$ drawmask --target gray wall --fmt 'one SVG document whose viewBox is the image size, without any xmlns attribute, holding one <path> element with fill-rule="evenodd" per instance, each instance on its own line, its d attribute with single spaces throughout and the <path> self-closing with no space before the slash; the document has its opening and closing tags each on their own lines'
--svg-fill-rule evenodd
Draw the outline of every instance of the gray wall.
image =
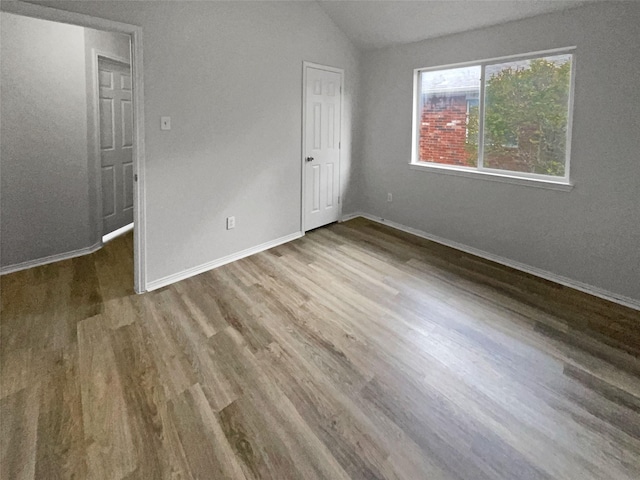
<svg viewBox="0 0 640 480">
<path fill-rule="evenodd" d="M 366 53 L 362 58 L 363 136 L 358 151 L 362 153 L 362 197 L 357 209 L 456 242 L 582 282 L 636 300 L 640 300 L 640 85 L 640 4 L 607 2 L 475 31 Z M 576 184 L 572 192 L 563 192 L 420 171 L 410 170 L 413 69 L 562 47 L 576 45 L 576 76 L 571 165 L 571 179 Z M 393 192 L 393 203 L 386 203 L 386 192 Z"/>
<path fill-rule="evenodd" d="M 40 258 L 90 246 L 89 232 L 87 150 L 84 44 L 83 28 L 12 15 L 2 12 L 1 17 L 1 141 L 1 250 L 0 265 L 5 267 Z"/>
<path fill-rule="evenodd" d="M 146 144 L 146 232 L 147 280 L 153 281 L 299 231 L 300 225 L 302 60 L 345 68 L 345 120 L 343 126 L 344 189 L 348 190 L 353 96 L 357 82 L 357 51 L 315 2 L 40 2 L 55 7 L 142 26 L 144 34 L 144 53 Z M 160 116 L 172 116 L 172 131 L 160 131 Z M 236 216 L 236 229 L 225 230 L 225 216 Z"/>
</svg>

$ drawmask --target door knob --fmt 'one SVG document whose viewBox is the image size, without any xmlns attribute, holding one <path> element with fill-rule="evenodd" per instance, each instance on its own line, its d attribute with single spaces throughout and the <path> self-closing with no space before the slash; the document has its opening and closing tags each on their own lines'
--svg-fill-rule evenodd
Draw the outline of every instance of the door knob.
<svg viewBox="0 0 640 480">
<path fill-rule="evenodd" d="M 306 162 L 310 162 L 314 160 L 314 158 L 310 156 L 308 157 L 306 157 L 305 160 Z"/>
</svg>

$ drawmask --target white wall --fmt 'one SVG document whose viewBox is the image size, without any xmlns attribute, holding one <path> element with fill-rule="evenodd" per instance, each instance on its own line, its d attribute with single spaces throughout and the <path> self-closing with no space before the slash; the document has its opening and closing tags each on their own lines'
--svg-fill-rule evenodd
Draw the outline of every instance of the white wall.
<svg viewBox="0 0 640 480">
<path fill-rule="evenodd" d="M 88 195 L 86 102 L 85 91 L 84 35 L 82 28 L 8 14 L 3 12 L 1 16 L 1 88 L 0 93 L 1 139 L 1 250 L 0 265 L 5 267 L 90 246 L 89 229 Z"/>
<path fill-rule="evenodd" d="M 45 5 L 142 26 L 144 37 L 144 56 L 146 136 L 146 218 L 148 281 L 153 281 L 299 231 L 300 227 L 302 60 L 345 68 L 345 119 L 343 127 L 344 173 L 349 171 L 352 123 L 351 110 L 358 76 L 357 51 L 315 2 L 49 2 Z M 160 131 L 159 120 L 164 115 L 172 117 L 172 131 Z M 225 231 L 225 216 L 236 216 L 236 229 Z"/>
<path fill-rule="evenodd" d="M 131 60 L 130 45 L 130 39 L 128 35 L 102 31 L 89 28 L 84 28 L 86 79 L 87 113 L 87 145 L 89 192 L 89 209 L 91 229 L 91 243 L 93 244 L 101 241 L 103 234 L 108 232 L 103 232 L 103 223 L 102 212 L 100 208 L 99 196 L 101 187 L 101 161 L 98 148 L 99 138 L 98 134 L 100 126 L 97 120 L 96 85 L 97 72 L 94 57 L 94 50 L 98 52 L 123 61 L 130 64 Z"/>
<path fill-rule="evenodd" d="M 475 31 L 366 53 L 362 58 L 363 139 L 357 150 L 362 153 L 363 195 L 358 209 L 422 231 L 639 301 L 640 295 L 640 126 L 638 122 L 640 103 L 640 4 L 606 2 Z M 576 187 L 570 193 L 447 175 L 410 170 L 413 69 L 562 47 L 576 45 L 576 77 L 571 166 L 571 178 Z M 386 192 L 393 192 L 393 203 L 386 203 Z"/>
</svg>

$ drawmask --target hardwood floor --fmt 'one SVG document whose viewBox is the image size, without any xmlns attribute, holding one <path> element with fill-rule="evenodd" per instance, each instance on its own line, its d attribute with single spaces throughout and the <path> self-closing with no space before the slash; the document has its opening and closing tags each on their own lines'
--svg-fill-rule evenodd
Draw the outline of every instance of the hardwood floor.
<svg viewBox="0 0 640 480">
<path fill-rule="evenodd" d="M 132 294 L 132 237 L 119 238 L 95 254 L 2 277 L 0 435 L 2 479 L 251 479 L 255 478 L 292 479 L 640 479 L 640 313 L 362 219 L 313 231 L 298 240 L 145 295 Z"/>
</svg>

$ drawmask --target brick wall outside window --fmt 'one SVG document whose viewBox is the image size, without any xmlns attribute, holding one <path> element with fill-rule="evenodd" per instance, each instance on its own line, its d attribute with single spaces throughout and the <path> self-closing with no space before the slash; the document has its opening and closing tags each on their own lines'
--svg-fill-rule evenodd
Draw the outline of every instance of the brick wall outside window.
<svg viewBox="0 0 640 480">
<path fill-rule="evenodd" d="M 467 135 L 466 131 L 467 113 L 467 102 L 465 94 L 457 96 L 432 96 L 426 102 L 423 109 L 421 118 L 419 148 L 419 161 L 424 161 L 461 166 L 469 166 L 467 159 L 469 155 L 465 147 Z"/>
</svg>

